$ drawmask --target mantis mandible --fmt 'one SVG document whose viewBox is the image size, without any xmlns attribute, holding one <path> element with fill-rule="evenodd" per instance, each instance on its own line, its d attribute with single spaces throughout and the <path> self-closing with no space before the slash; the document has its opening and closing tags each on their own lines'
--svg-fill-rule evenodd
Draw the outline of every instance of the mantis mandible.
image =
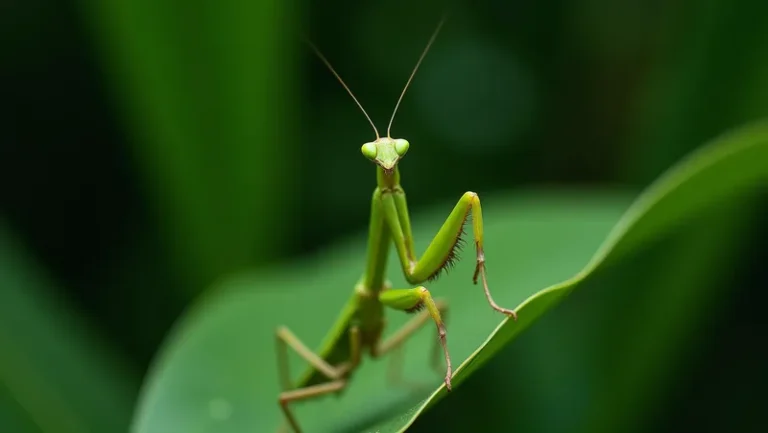
<svg viewBox="0 0 768 433">
<path fill-rule="evenodd" d="M 444 380 L 447 390 L 451 390 L 452 368 L 446 340 L 446 330 L 443 317 L 447 310 L 447 302 L 433 298 L 428 289 L 420 284 L 435 279 L 458 259 L 457 250 L 461 245 L 465 222 L 471 211 L 476 258 L 473 284 L 481 281 L 487 301 L 493 309 L 517 320 L 516 311 L 497 306 L 491 295 L 487 282 L 483 244 L 483 223 L 480 200 L 477 194 L 470 191 L 464 193 L 422 256 L 416 257 L 405 193 L 401 185 L 398 164 L 410 147 L 408 140 L 391 138 L 391 127 L 400 104 L 407 89 L 445 21 L 443 17 L 432 34 L 402 91 L 390 119 L 386 137 L 381 137 L 375 125 L 353 93 L 315 45 L 307 41 L 314 52 L 347 91 L 374 129 L 376 140 L 362 145 L 362 154 L 376 165 L 377 185 L 373 193 L 370 216 L 366 267 L 349 300 L 326 337 L 319 351 L 313 352 L 284 325 L 276 330 L 278 366 L 283 390 L 279 396 L 279 404 L 290 426 L 298 433 L 300 429 L 289 403 L 341 392 L 347 385 L 353 373 L 360 364 L 363 352 L 367 351 L 372 358 L 378 358 L 399 347 L 410 336 L 431 319 L 437 327 L 438 340 L 444 354 L 446 369 Z M 406 282 L 418 286 L 414 288 L 396 289 L 385 279 L 388 254 L 391 243 L 395 246 Z M 385 307 L 412 313 L 413 317 L 389 337 L 381 340 L 386 322 L 384 315 Z M 293 386 L 290 381 L 287 362 L 288 346 L 311 365 L 308 370 Z"/>
</svg>

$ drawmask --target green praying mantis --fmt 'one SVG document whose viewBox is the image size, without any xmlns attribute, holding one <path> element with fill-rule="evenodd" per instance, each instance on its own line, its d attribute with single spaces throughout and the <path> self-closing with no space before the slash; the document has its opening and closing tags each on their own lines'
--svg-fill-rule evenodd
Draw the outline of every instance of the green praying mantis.
<svg viewBox="0 0 768 433">
<path fill-rule="evenodd" d="M 457 252 L 462 243 L 465 223 L 471 212 L 476 258 L 473 284 L 481 281 L 487 301 L 493 309 L 517 320 L 516 311 L 499 307 L 492 298 L 487 282 L 483 244 L 483 223 L 480 199 L 476 193 L 470 191 L 463 194 L 443 225 L 420 259 L 416 256 L 405 192 L 401 185 L 398 164 L 410 147 L 408 140 L 391 138 L 391 127 L 403 96 L 444 23 L 444 16 L 437 25 L 401 93 L 389 122 L 386 137 L 381 137 L 372 120 L 349 88 L 315 45 L 307 41 L 312 49 L 346 90 L 372 125 L 377 139 L 362 145 L 362 154 L 376 165 L 377 183 L 372 198 L 365 272 L 355 286 L 352 295 L 326 337 L 319 351 L 312 351 L 284 325 L 276 330 L 278 367 L 283 390 L 279 395 L 279 404 L 287 421 L 296 433 L 301 430 L 289 404 L 343 391 L 351 377 L 360 364 L 363 352 L 367 351 L 372 358 L 382 357 L 398 347 L 431 318 L 437 327 L 438 341 L 444 354 L 446 369 L 444 381 L 447 391 L 451 390 L 452 368 L 446 338 L 444 319 L 448 306 L 444 300 L 434 299 L 428 289 L 420 284 L 435 279 L 458 259 Z M 390 244 L 395 246 L 405 279 L 418 287 L 401 289 L 392 288 L 385 275 Z M 386 324 L 385 307 L 412 313 L 414 317 L 386 339 L 381 339 Z M 289 346 L 311 366 L 293 386 L 288 375 L 287 350 Z"/>
</svg>

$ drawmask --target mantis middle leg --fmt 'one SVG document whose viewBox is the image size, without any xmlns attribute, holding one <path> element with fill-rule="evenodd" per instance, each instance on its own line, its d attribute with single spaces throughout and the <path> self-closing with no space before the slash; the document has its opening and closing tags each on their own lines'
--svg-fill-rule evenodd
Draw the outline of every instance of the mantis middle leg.
<svg viewBox="0 0 768 433">
<path fill-rule="evenodd" d="M 419 311 L 418 315 L 412 319 L 386 340 L 372 348 L 371 356 L 379 357 L 398 347 L 411 335 L 428 321 L 431 317 L 437 328 L 439 342 L 443 349 L 446 365 L 446 373 L 444 381 L 448 390 L 451 390 L 452 367 L 446 339 L 446 328 L 440 311 L 445 311 L 447 305 L 442 301 L 436 302 L 425 287 L 418 287 L 411 289 L 397 289 L 385 290 L 379 294 L 379 300 L 386 306 L 400 310 L 411 312 Z"/>
<path fill-rule="evenodd" d="M 385 349 L 392 352 L 390 356 L 390 364 L 388 374 L 391 383 L 402 383 L 402 358 L 404 350 L 404 342 L 415 332 L 420 329 L 427 323 L 430 318 L 429 310 L 419 311 L 419 313 L 400 328 L 396 333 L 389 337 L 379 346 L 378 350 Z M 430 365 L 437 373 L 442 373 L 442 367 L 440 361 L 441 344 L 439 339 L 436 339 L 433 344 L 433 348 L 430 358 Z M 441 315 L 443 324 L 447 326 L 448 308 L 448 304 L 446 300 L 442 299 L 436 299 L 435 303 Z"/>
</svg>

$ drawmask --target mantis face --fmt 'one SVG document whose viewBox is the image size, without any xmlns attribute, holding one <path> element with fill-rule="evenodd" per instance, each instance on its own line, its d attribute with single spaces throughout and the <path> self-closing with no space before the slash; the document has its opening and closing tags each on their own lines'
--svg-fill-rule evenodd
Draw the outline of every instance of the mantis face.
<svg viewBox="0 0 768 433">
<path fill-rule="evenodd" d="M 409 147 L 409 142 L 404 139 L 394 139 L 386 137 L 380 138 L 373 142 L 369 142 L 364 144 L 361 149 L 364 156 L 375 163 L 382 168 L 385 172 L 390 173 L 394 170 L 398 162 L 406 153 Z"/>
</svg>

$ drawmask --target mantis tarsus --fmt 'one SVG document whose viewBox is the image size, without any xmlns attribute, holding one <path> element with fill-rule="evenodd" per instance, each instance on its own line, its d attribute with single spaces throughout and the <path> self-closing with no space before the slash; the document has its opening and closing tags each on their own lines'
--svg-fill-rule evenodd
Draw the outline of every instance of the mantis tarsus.
<svg viewBox="0 0 768 433">
<path fill-rule="evenodd" d="M 377 186 L 373 194 L 370 220 L 366 270 L 354 289 L 353 294 L 328 334 L 320 350 L 314 353 L 285 326 L 279 327 L 276 333 L 278 364 L 283 391 L 279 396 L 279 404 L 288 422 L 295 432 L 300 432 L 300 428 L 288 404 L 293 402 L 341 392 L 360 363 L 363 351 L 367 350 L 372 358 L 381 357 L 399 346 L 431 318 L 437 327 L 439 343 L 443 349 L 446 366 L 445 383 L 447 390 L 451 390 L 452 367 L 446 340 L 446 332 L 443 316 L 447 309 L 447 302 L 433 299 L 430 291 L 420 284 L 436 278 L 457 259 L 457 249 L 461 246 L 464 224 L 471 211 L 474 240 L 476 251 L 476 266 L 472 283 L 482 282 L 487 301 L 493 309 L 517 319 L 515 311 L 500 307 L 494 301 L 488 288 L 483 247 L 483 224 L 480 200 L 477 194 L 471 191 L 464 193 L 420 259 L 416 255 L 405 193 L 400 183 L 398 164 L 410 147 L 406 139 L 392 139 L 390 132 L 395 115 L 407 89 L 445 21 L 443 17 L 432 34 L 399 97 L 388 126 L 386 137 L 381 137 L 373 122 L 358 100 L 320 51 L 308 40 L 309 45 L 347 91 L 369 121 L 376 135 L 376 140 L 362 145 L 362 154 L 376 164 Z M 405 279 L 418 287 L 407 289 L 393 289 L 385 277 L 388 254 L 391 242 L 395 245 Z M 403 327 L 382 341 L 382 335 L 385 327 L 384 306 L 416 314 Z M 288 375 L 287 350 L 289 346 L 311 365 L 309 369 L 293 386 Z"/>
</svg>

